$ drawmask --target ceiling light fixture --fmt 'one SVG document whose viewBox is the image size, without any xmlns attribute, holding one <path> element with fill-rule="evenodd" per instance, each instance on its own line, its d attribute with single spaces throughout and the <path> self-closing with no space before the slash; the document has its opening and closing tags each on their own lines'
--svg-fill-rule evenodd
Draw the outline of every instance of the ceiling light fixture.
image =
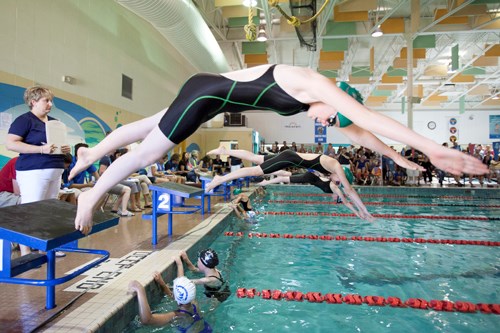
<svg viewBox="0 0 500 333">
<path fill-rule="evenodd" d="M 372 32 L 371 36 L 376 38 L 379 37 L 383 36 L 383 30 L 382 32 L 381 28 L 379 24 L 376 29 Z"/>
<path fill-rule="evenodd" d="M 379 12 L 383 7 L 383 3 L 381 3 L 380 6 L 377 3 L 377 8 L 375 12 L 375 22 L 374 26 L 377 27 L 372 31 L 371 35 L 372 37 L 377 38 L 383 36 L 383 32 L 379 21 Z"/>
<path fill-rule="evenodd" d="M 267 41 L 268 38 L 265 30 L 263 26 L 261 26 L 256 40 L 260 42 L 263 42 Z"/>
<path fill-rule="evenodd" d="M 243 0 L 242 2 L 243 6 L 248 7 L 253 7 L 257 6 L 257 0 Z"/>
</svg>

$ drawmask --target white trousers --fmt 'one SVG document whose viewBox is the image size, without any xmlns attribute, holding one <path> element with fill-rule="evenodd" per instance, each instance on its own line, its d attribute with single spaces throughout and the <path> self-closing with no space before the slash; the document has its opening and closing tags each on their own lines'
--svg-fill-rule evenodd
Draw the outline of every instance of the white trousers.
<svg viewBox="0 0 500 333">
<path fill-rule="evenodd" d="M 35 169 L 37 170 L 20 171 L 16 171 L 16 178 L 20 189 L 21 199 L 21 203 L 27 203 L 50 199 L 57 199 L 59 190 L 61 185 L 61 177 L 64 169 Z"/>
</svg>

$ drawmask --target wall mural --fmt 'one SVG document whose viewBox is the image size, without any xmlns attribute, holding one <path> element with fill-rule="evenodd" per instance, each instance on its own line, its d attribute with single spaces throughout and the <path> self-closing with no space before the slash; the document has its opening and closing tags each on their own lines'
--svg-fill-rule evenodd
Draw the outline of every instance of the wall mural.
<svg viewBox="0 0 500 333">
<path fill-rule="evenodd" d="M 105 122 L 92 112 L 76 104 L 60 98 L 54 97 L 54 104 L 49 115 L 64 123 L 68 129 L 68 143 L 73 146 L 77 143 L 81 142 L 85 142 L 92 147 L 102 140 L 111 129 Z M 29 111 L 28 106 L 24 104 L 23 95 L 26 88 L 0 83 L 0 168 L 11 158 L 18 154 L 8 151 L 5 147 L 5 139 L 12 121 L 22 114 Z"/>
</svg>

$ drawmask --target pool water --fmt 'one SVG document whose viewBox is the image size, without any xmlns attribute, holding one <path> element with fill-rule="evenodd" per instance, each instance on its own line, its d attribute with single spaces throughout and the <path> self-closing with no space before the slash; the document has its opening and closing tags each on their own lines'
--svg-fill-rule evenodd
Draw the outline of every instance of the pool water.
<svg viewBox="0 0 500 333">
<path fill-rule="evenodd" d="M 403 301 L 412 298 L 431 300 L 467 301 L 474 303 L 500 303 L 500 248 L 493 246 L 443 244 L 321 240 L 247 237 L 248 233 L 271 233 L 288 234 L 357 236 L 500 241 L 499 212 L 499 200 L 494 198 L 477 200 L 451 197 L 367 195 L 361 197 L 372 214 L 389 214 L 387 218 L 378 218 L 373 224 L 354 217 L 295 215 L 271 215 L 276 212 L 297 213 L 351 213 L 342 205 L 331 205 L 329 196 L 320 195 L 311 186 L 269 186 L 265 198 L 254 201 L 254 206 L 261 211 L 256 224 L 245 223 L 232 217 L 227 231 L 243 232 L 243 237 L 221 235 L 211 246 L 219 253 L 221 264 L 219 268 L 230 282 L 231 290 L 236 293 L 237 288 L 249 288 L 289 291 L 353 294 L 399 297 Z M 215 304 L 202 295 L 202 288 L 198 288 L 200 306 L 215 332 L 427 332 L 494 332 L 500 324 L 500 316 L 491 314 L 450 312 L 374 306 L 301 302 L 281 300 L 266 300 L 260 297 L 250 298 L 239 298 L 233 295 L 222 304 Z M 172 302 L 158 305 L 157 309 L 168 312 L 176 307 Z M 461 218 L 454 221 L 433 216 L 452 216 Z M 151 328 L 138 328 L 140 332 L 152 332 Z M 169 332 L 171 327 L 158 330 Z M 415 214 L 418 218 L 405 218 Z"/>
</svg>

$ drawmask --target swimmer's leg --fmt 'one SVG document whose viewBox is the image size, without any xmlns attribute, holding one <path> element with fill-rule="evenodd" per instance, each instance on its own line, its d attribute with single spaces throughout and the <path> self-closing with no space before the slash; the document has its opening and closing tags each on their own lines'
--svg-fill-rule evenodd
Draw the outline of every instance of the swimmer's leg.
<svg viewBox="0 0 500 333">
<path fill-rule="evenodd" d="M 238 149 L 226 149 L 224 146 L 220 146 L 219 148 L 212 150 L 207 153 L 207 155 L 227 155 L 246 160 L 258 165 L 262 164 L 264 161 L 264 155 L 261 155 L 255 154 L 249 151 Z"/>
<path fill-rule="evenodd" d="M 122 126 L 113 131 L 94 147 L 90 148 L 81 147 L 78 151 L 77 162 L 70 172 L 69 179 L 71 179 L 78 174 L 87 169 L 89 165 L 101 158 L 105 155 L 129 144 L 145 138 L 161 120 L 161 119 L 168 109 L 164 109 L 156 114 L 138 121 Z"/>
<path fill-rule="evenodd" d="M 208 183 L 205 189 L 205 193 L 207 193 L 211 190 L 220 185 L 226 182 L 234 179 L 243 178 L 249 176 L 260 176 L 264 174 L 260 166 L 256 166 L 254 167 L 242 168 L 235 171 L 229 173 L 223 176 L 215 176 L 212 181 Z"/>
<path fill-rule="evenodd" d="M 289 177 L 293 174 L 291 172 L 283 170 L 277 170 L 279 171 L 272 172 L 271 175 L 274 175 L 284 177 Z"/>
<path fill-rule="evenodd" d="M 270 184 L 285 183 L 290 183 L 290 177 L 288 176 L 280 176 L 267 180 L 265 180 L 257 184 L 257 185 L 261 186 L 265 186 Z"/>
<path fill-rule="evenodd" d="M 122 156 L 110 165 L 91 190 L 84 192 L 79 196 L 77 214 L 75 221 L 75 228 L 86 234 L 91 231 L 93 211 L 97 203 L 102 196 L 109 191 L 109 189 L 127 177 L 132 173 L 147 165 L 151 165 L 162 157 L 175 146 L 161 131 L 157 125 L 139 145 L 137 148 Z"/>
</svg>

